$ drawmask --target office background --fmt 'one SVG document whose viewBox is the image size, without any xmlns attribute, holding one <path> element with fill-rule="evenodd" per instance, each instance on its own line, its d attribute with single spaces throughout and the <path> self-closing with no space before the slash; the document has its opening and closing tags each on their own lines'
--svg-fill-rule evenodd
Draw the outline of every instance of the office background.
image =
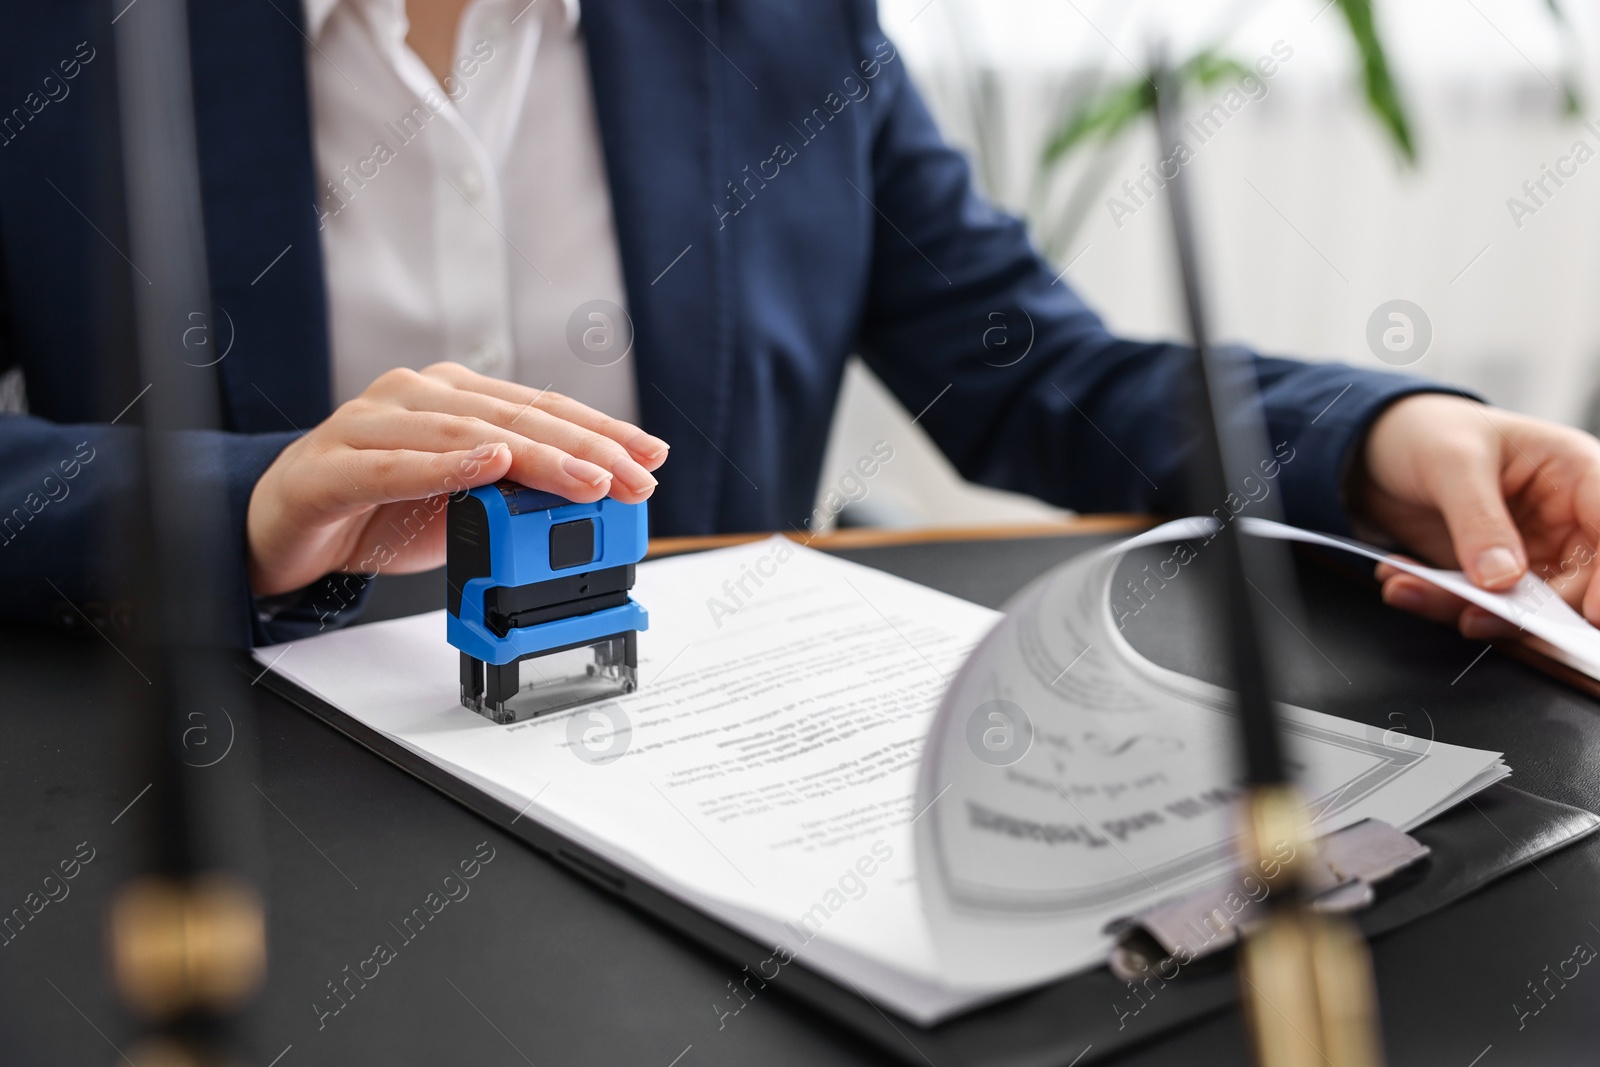
<svg viewBox="0 0 1600 1067">
<path fill-rule="evenodd" d="M 1141 206 L 1120 189 L 1159 159 L 1150 121 L 1102 148 L 1087 147 L 1041 183 L 1040 155 L 1066 109 L 1093 87 L 1131 78 L 1159 33 L 1168 35 L 1176 60 L 1208 45 L 1249 65 L 1281 43 L 1293 53 L 1202 146 L 1189 165 L 1200 215 L 1215 335 L 1271 352 L 1383 368 L 1367 344 L 1367 320 L 1386 301 L 1405 298 L 1424 309 L 1434 332 L 1427 354 L 1405 369 L 1475 390 L 1503 407 L 1596 430 L 1600 419 L 1600 157 L 1565 165 L 1578 172 L 1537 206 L 1523 189 L 1583 141 L 1600 154 L 1600 4 L 1562 0 L 1563 33 L 1543 0 L 1373 0 L 1377 22 L 1416 139 L 1417 163 L 1408 167 L 1361 97 L 1357 54 L 1339 9 L 1315 0 L 880 0 L 882 21 L 951 140 L 966 150 L 987 193 L 1029 219 L 1057 266 L 1116 330 L 1138 338 L 1183 336 L 1165 198 Z M 896 453 L 844 520 L 905 524 L 991 523 L 1051 515 L 1035 502 L 965 486 L 883 389 L 858 365 L 852 369 L 824 471 L 823 490 L 878 438 L 892 440 Z M 1189 117 L 1221 100 L 1236 78 L 1195 91 Z M 1080 224 L 1063 242 L 1058 225 L 1074 195 L 1089 201 Z M 1568 115 L 1561 92 L 1570 78 L 1582 108 Z M 1514 219 L 1506 201 L 1514 195 L 1537 210 Z M 1133 210 L 1113 217 L 1106 200 L 1114 195 Z"/>
<path fill-rule="evenodd" d="M 1427 352 L 1407 369 L 1477 391 L 1499 405 L 1596 431 L 1600 417 L 1600 158 L 1566 164 L 1577 172 L 1536 205 L 1524 189 L 1584 142 L 1600 156 L 1600 3 L 1560 0 L 1565 33 L 1543 0 L 1373 0 L 1377 21 L 1416 138 L 1417 162 L 1408 166 L 1360 96 L 1358 57 L 1340 11 L 1325 0 L 880 0 L 881 19 L 950 139 L 966 151 L 987 194 L 1029 219 L 1057 266 L 1119 332 L 1138 337 L 1183 336 L 1164 197 L 1141 203 L 1121 189 L 1159 161 L 1149 120 L 1104 144 L 1087 144 L 1048 172 L 1040 165 L 1044 146 L 1084 94 L 1133 77 L 1160 35 L 1178 60 L 1207 45 L 1242 63 L 1290 52 L 1196 152 L 1189 166 L 1201 215 L 1215 334 L 1265 351 L 1381 368 L 1367 341 L 1367 322 L 1379 304 L 1402 298 L 1422 307 L 1434 333 Z M 1031 500 L 964 484 L 893 398 L 857 363 L 850 369 L 818 490 L 819 517 L 833 516 L 827 494 L 851 497 L 841 521 L 877 525 L 982 524 L 1050 517 L 1060 512 Z M 865 481 L 849 474 L 879 440 L 890 442 L 895 457 Z M 23 408 L 20 375 L 0 375 L 0 412 Z M 1190 117 L 1222 100 L 1236 78 L 1197 91 L 1188 109 Z M 1025 345 L 1025 324 L 999 324 L 996 342 Z M 1571 80 L 1581 108 L 1568 114 L 1561 93 Z M 1536 210 L 1513 217 L 1512 196 Z"/>
</svg>

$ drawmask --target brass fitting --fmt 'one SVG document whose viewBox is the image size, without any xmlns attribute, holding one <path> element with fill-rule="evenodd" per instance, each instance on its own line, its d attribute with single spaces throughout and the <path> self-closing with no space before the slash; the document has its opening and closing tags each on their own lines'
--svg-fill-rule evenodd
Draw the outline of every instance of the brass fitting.
<svg viewBox="0 0 1600 1067">
<path fill-rule="evenodd" d="M 166 1019 L 192 1009 L 227 1010 L 243 1002 L 258 988 L 265 971 L 266 955 L 264 911 L 259 897 L 251 887 L 229 876 L 204 875 L 187 884 L 159 878 L 140 879 L 122 888 L 113 900 L 109 921 L 109 941 L 114 981 L 128 1004 L 151 1019 Z"/>
<path fill-rule="evenodd" d="M 1312 857 L 1314 847 L 1300 794 L 1291 784 L 1256 788 L 1247 795 L 1242 806 L 1239 848 L 1240 865 L 1262 879 L 1273 894 L 1289 891 L 1300 882 L 1301 872 Z"/>
<path fill-rule="evenodd" d="M 1271 1067 L 1379 1067 L 1383 1062 L 1369 953 L 1365 941 L 1350 921 L 1299 907 L 1278 908 L 1244 940 L 1240 950 L 1241 999 L 1259 1063 Z"/>
</svg>

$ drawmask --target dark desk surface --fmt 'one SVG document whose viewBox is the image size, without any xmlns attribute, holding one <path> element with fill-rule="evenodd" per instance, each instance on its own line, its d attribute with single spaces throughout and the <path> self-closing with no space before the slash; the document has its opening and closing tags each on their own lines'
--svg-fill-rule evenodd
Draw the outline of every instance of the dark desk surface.
<svg viewBox="0 0 1600 1067">
<path fill-rule="evenodd" d="M 321 1064 L 749 1065 L 883 1063 L 882 1054 L 771 988 L 719 1028 L 717 1010 L 738 970 L 608 897 L 258 685 L 229 714 L 255 731 L 255 745 L 239 744 L 205 773 L 232 776 L 265 799 L 237 832 L 258 842 L 270 921 L 270 976 L 246 1026 L 252 1064 L 282 1067 Z M 137 802 L 118 728 L 135 668 L 104 640 L 0 629 L 0 915 L 8 914 L 85 840 L 95 852 L 62 899 L 44 906 L 0 951 L 0 1062 L 28 1064 L 121 1063 L 132 1032 L 104 978 L 101 919 L 108 892 L 129 868 L 148 807 Z M 1374 944 L 1391 1063 L 1472 1066 L 1594 1063 L 1600 1030 L 1600 968 L 1586 967 L 1532 1016 L 1528 982 L 1542 982 L 1583 941 L 1600 949 L 1600 836 L 1591 838 Z M 1309 616 L 1302 646 L 1283 653 L 1285 698 L 1350 718 L 1504 752 L 1521 789 L 1600 811 L 1600 704 L 1454 633 L 1382 608 L 1373 590 L 1320 567 L 1302 567 Z M 830 546 L 843 555 L 995 607 L 1051 564 L 1115 536 L 1104 522 L 1071 537 L 1031 530 L 1028 537 Z M 319 1021 L 315 1003 L 380 941 L 399 942 L 391 926 L 438 888 L 445 872 L 486 840 L 496 853 L 462 900 L 451 904 L 337 1015 Z M 1236 1064 L 1246 1061 L 1236 1012 L 1153 1039 L 1115 1062 L 1128 1064 Z M 1194 608 L 1177 583 L 1129 628 L 1134 642 L 1160 662 L 1204 676 L 1213 671 L 1181 616 Z M 441 578 L 381 579 L 369 618 L 406 614 L 443 602 Z"/>
</svg>

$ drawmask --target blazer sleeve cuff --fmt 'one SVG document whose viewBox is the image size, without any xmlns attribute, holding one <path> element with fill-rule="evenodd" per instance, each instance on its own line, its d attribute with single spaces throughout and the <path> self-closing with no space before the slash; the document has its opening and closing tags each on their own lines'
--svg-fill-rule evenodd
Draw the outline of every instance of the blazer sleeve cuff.
<svg viewBox="0 0 1600 1067">
<path fill-rule="evenodd" d="M 1322 406 L 1301 402 L 1297 407 L 1298 421 L 1270 419 L 1274 441 L 1287 441 L 1295 452 L 1285 464 L 1289 476 L 1283 479 L 1285 521 L 1295 526 L 1348 536 L 1354 533 L 1345 495 L 1347 479 L 1374 422 L 1394 403 L 1406 397 L 1426 393 L 1453 395 L 1485 403 L 1484 398 L 1468 391 L 1409 376 L 1360 371 L 1351 376 L 1351 368 L 1330 364 L 1326 382 L 1321 384 Z"/>
<path fill-rule="evenodd" d="M 273 597 L 255 597 L 252 604 L 253 645 L 258 646 L 278 643 L 311 636 L 344 626 L 358 618 L 370 597 L 372 584 L 370 577 L 354 573 L 331 573 L 299 590 Z"/>
<path fill-rule="evenodd" d="M 358 574 L 332 573 L 297 591 L 268 597 L 258 597 L 250 590 L 245 558 L 242 554 L 236 576 L 248 607 L 248 617 L 242 621 L 239 642 L 247 647 L 258 647 L 309 636 L 348 624 L 359 616 L 370 595 L 371 580 Z M 295 433 L 234 436 L 230 442 L 228 462 L 231 512 L 237 519 L 236 541 L 244 552 L 249 551 L 244 523 L 253 486 L 286 446 L 296 438 Z"/>
</svg>

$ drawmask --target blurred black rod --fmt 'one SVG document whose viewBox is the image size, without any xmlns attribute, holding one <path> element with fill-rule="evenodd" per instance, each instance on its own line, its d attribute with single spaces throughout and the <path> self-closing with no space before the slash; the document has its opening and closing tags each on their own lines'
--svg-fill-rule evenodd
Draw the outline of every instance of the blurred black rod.
<svg viewBox="0 0 1600 1067">
<path fill-rule="evenodd" d="M 197 655 L 227 632 L 230 583 L 217 567 L 220 546 L 226 545 L 225 504 L 203 479 L 188 475 L 205 463 L 189 431 L 218 427 L 220 407 L 214 367 L 206 367 L 211 347 L 185 344 L 209 338 L 211 316 L 191 82 L 187 7 L 183 0 L 141 0 L 114 21 L 122 163 L 132 258 L 147 269 L 131 277 L 140 373 L 149 387 L 142 413 L 144 511 L 137 564 L 145 615 L 141 622 L 158 663 L 146 701 L 143 741 L 158 814 L 154 860 L 159 872 L 176 875 L 190 874 L 212 864 L 199 816 L 209 802 L 206 779 L 186 772 L 175 739 L 182 735 L 185 714 L 206 688 Z"/>
<path fill-rule="evenodd" d="M 1192 457 L 1189 483 L 1193 513 L 1206 514 L 1223 505 L 1230 488 L 1254 473 L 1247 460 L 1252 450 L 1264 448 L 1266 437 L 1260 426 L 1260 400 L 1250 368 L 1229 367 L 1210 344 L 1197 261 L 1193 222 L 1183 165 L 1166 181 L 1188 323 L 1197 358 L 1200 439 Z M 1281 734 L 1270 692 L 1262 631 L 1249 586 L 1252 575 L 1265 576 L 1276 569 L 1263 554 L 1278 546 L 1240 537 L 1237 521 L 1224 521 L 1216 538 L 1218 575 L 1211 590 L 1221 598 L 1227 656 L 1239 705 L 1245 776 L 1252 786 L 1278 785 L 1289 781 Z M 1156 111 L 1161 158 L 1175 153 L 1178 85 L 1170 69 L 1160 57 L 1151 65 L 1156 87 Z M 1268 588 L 1283 588 L 1282 579 L 1270 582 Z M 1232 450 L 1223 443 L 1232 438 Z"/>
</svg>

